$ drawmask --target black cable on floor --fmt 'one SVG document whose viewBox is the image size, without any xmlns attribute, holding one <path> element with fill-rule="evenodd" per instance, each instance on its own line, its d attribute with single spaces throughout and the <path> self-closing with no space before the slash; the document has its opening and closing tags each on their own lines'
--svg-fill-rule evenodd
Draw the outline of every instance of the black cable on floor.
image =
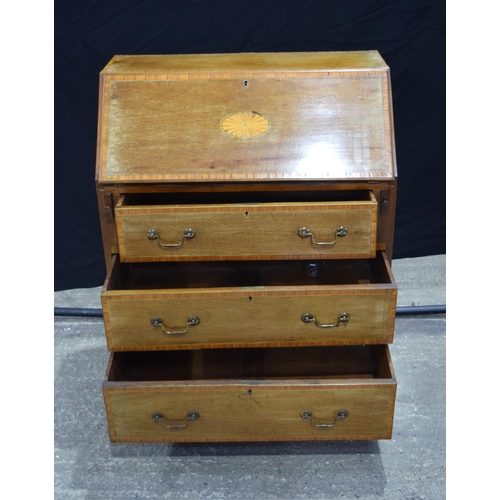
<svg viewBox="0 0 500 500">
<path fill-rule="evenodd" d="M 396 307 L 396 316 L 409 315 L 443 314 L 446 314 L 446 305 L 428 305 L 426 306 L 414 306 Z M 71 317 L 103 317 L 102 309 L 94 308 L 80 308 L 54 307 L 54 316 Z"/>
<path fill-rule="evenodd" d="M 103 315 L 102 309 L 94 308 L 76 308 L 58 307 L 54 307 L 54 316 L 80 317 L 102 317 Z"/>
<path fill-rule="evenodd" d="M 405 315 L 410 315 L 433 314 L 446 314 L 446 305 L 429 305 L 425 306 L 414 306 L 396 307 L 396 316 Z"/>
</svg>

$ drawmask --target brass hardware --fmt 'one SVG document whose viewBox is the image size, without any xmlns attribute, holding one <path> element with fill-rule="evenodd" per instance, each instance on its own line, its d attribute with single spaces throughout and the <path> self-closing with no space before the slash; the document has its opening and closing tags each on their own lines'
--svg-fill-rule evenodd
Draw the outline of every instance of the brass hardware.
<svg viewBox="0 0 500 500">
<path fill-rule="evenodd" d="M 332 422 L 328 423 L 314 417 L 311 411 L 307 410 L 303 410 L 300 414 L 302 419 L 309 419 L 312 427 L 319 429 L 329 429 L 333 428 L 337 420 L 343 420 L 349 416 L 349 411 L 344 409 L 340 409 L 337 413 Z"/>
<path fill-rule="evenodd" d="M 153 240 L 157 240 L 157 242 L 160 247 L 164 247 L 173 248 L 182 247 L 185 239 L 191 239 L 195 237 L 195 231 L 189 228 L 184 230 L 182 238 L 180 243 L 161 243 L 160 238 L 158 231 L 154 229 L 149 229 L 147 233 L 148 239 Z"/>
<path fill-rule="evenodd" d="M 171 430 L 181 430 L 185 429 L 190 421 L 196 420 L 200 418 L 200 414 L 196 411 L 192 411 L 187 414 L 185 421 L 179 420 L 181 421 L 171 421 L 165 418 L 161 412 L 155 412 L 151 415 L 152 419 L 156 422 L 161 422 L 164 428 Z"/>
<path fill-rule="evenodd" d="M 335 245 L 337 241 L 337 237 L 344 237 L 348 234 L 348 229 L 343 226 L 339 226 L 335 232 L 335 237 L 334 241 L 330 242 L 317 242 L 314 238 L 314 234 L 306 227 L 301 227 L 298 231 L 298 235 L 302 238 L 310 237 L 313 244 L 320 246 L 331 246 Z"/>
<path fill-rule="evenodd" d="M 309 313 L 305 313 L 300 317 L 304 323 L 309 323 L 314 322 L 318 327 L 323 328 L 330 328 L 339 327 L 341 323 L 345 326 L 349 321 L 351 317 L 349 313 L 343 311 L 338 317 L 337 323 L 333 324 L 323 324 L 319 323 L 317 319 L 313 315 Z"/>
<path fill-rule="evenodd" d="M 103 195 L 104 201 L 104 213 L 105 217 L 108 222 L 112 222 L 114 219 L 113 199 L 113 195 L 109 192 L 105 192 Z"/>
<path fill-rule="evenodd" d="M 306 262 L 305 264 L 305 268 L 307 276 L 307 277 L 312 278 L 322 277 L 324 270 L 324 262 Z"/>
<path fill-rule="evenodd" d="M 161 317 L 155 317 L 151 318 L 150 322 L 153 327 L 161 327 L 164 334 L 169 335 L 182 335 L 188 332 L 190 326 L 196 326 L 201 322 L 197 316 L 192 316 L 188 318 L 186 327 L 182 330 L 176 329 L 172 329 L 163 325 Z"/>
<path fill-rule="evenodd" d="M 380 208 L 380 215 L 387 215 L 389 211 L 389 195 L 390 191 L 387 189 L 382 189 L 380 192 L 380 204 L 379 202 Z"/>
</svg>

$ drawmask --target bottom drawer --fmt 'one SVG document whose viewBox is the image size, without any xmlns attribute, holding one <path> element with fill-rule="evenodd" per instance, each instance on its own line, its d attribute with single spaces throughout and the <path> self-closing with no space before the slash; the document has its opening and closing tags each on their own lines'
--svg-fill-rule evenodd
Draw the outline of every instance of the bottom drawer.
<svg viewBox="0 0 500 500">
<path fill-rule="evenodd" d="M 391 438 L 396 387 L 388 345 L 359 346 L 244 349 L 224 349 L 146 352 L 115 352 L 111 356 L 103 389 L 111 441 L 120 442 L 176 442 L 261 441 L 359 439 L 387 439 Z"/>
</svg>

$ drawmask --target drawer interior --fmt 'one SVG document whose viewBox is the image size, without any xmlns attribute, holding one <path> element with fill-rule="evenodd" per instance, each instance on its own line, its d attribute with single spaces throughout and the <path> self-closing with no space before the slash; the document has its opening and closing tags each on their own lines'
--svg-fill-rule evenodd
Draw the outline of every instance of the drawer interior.
<svg viewBox="0 0 500 500">
<path fill-rule="evenodd" d="M 312 261 L 274 261 L 190 262 L 158 263 L 120 263 L 116 256 L 105 290 L 177 289 L 190 288 L 247 287 L 336 285 L 377 284 L 392 284 L 393 280 L 384 252 L 378 252 L 375 259 L 359 259 Z"/>
<path fill-rule="evenodd" d="M 239 192 L 161 193 L 128 193 L 123 195 L 119 201 L 118 206 L 148 206 L 171 205 L 212 204 L 245 204 L 268 203 L 274 202 L 278 203 L 309 202 L 338 202 L 371 201 L 375 200 L 373 192 L 365 190 L 321 190 L 319 191 L 281 191 Z"/>
<path fill-rule="evenodd" d="M 387 346 L 383 345 L 366 346 L 305 347 L 245 349 L 218 349 L 179 351 L 113 352 L 107 382 L 172 381 L 214 380 L 218 379 L 240 381 L 267 379 L 322 379 L 326 378 L 353 379 L 390 379 L 394 378 Z"/>
</svg>

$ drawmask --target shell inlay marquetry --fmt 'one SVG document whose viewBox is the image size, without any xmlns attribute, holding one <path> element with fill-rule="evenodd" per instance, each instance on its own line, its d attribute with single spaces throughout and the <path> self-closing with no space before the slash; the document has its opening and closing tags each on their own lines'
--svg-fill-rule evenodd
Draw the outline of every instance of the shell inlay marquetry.
<svg viewBox="0 0 500 500">
<path fill-rule="evenodd" d="M 270 127 L 270 121 L 262 115 L 256 112 L 241 112 L 229 116 L 223 119 L 221 123 L 221 127 L 224 132 L 233 137 L 241 139 L 251 139 L 262 135 L 268 131 Z"/>
</svg>

